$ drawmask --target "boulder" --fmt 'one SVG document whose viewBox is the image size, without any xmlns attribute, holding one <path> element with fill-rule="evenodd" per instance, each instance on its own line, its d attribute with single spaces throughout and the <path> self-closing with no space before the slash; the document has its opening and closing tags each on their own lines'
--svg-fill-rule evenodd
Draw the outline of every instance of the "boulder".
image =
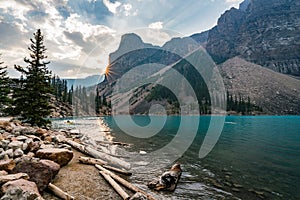
<svg viewBox="0 0 300 200">
<path fill-rule="evenodd" d="M 1 145 L 3 149 L 7 149 L 8 145 L 10 142 L 9 140 L 2 140 L 1 143 Z"/>
<path fill-rule="evenodd" d="M 73 152 L 69 150 L 65 149 L 53 148 L 44 148 L 46 149 L 41 149 L 36 152 L 36 157 L 43 159 L 46 159 L 51 160 L 57 163 L 61 166 L 68 164 L 68 163 L 73 157 Z"/>
<path fill-rule="evenodd" d="M 8 171 L 8 172 L 13 170 L 15 168 L 16 164 L 14 160 L 10 159 L 6 160 L 0 160 L 0 170 Z"/>
<path fill-rule="evenodd" d="M 7 175 L 9 173 L 5 171 L 3 171 L 5 170 L 0 170 L 0 176 Z"/>
<path fill-rule="evenodd" d="M 14 157 L 17 158 L 15 157 L 20 157 L 24 155 L 24 152 L 19 148 L 15 150 L 14 153 Z"/>
<path fill-rule="evenodd" d="M 4 184 L 1 188 L 1 190 L 4 194 L 1 199 L 2 200 L 41 200 L 43 199 L 41 196 L 35 183 L 24 179 L 17 179 L 19 180 L 10 181 Z"/>
<path fill-rule="evenodd" d="M 26 173 L 28 174 L 30 178 L 29 180 L 35 182 L 40 192 L 43 191 L 54 178 L 58 172 L 60 168 L 59 164 L 49 160 L 42 160 L 35 158 L 25 157 L 19 161 L 16 165 L 16 166 L 12 172 L 13 173 Z"/>
<path fill-rule="evenodd" d="M 18 136 L 17 135 L 16 140 L 21 141 L 25 141 L 29 138 L 28 137 L 21 135 L 22 136 Z"/>
<path fill-rule="evenodd" d="M 0 152 L 0 160 L 5 160 L 9 159 L 8 154 L 7 156 L 6 152 L 2 152 L 1 154 Z"/>
<path fill-rule="evenodd" d="M 0 185 L 1 185 L 7 182 L 20 179 L 22 178 L 28 180 L 29 178 L 29 176 L 25 173 L 16 173 L 18 174 L 14 174 L 2 175 L 0 177 Z"/>
<path fill-rule="evenodd" d="M 4 156 L 6 154 L 9 158 L 13 158 L 14 153 L 13 155 L 13 149 L 10 149 L 6 150 L 4 153 L 3 151 Z"/>
<path fill-rule="evenodd" d="M 43 135 L 47 134 L 47 130 L 45 129 L 39 128 L 35 131 L 35 135 L 39 136 L 43 136 Z"/>
<path fill-rule="evenodd" d="M 18 141 L 13 141 L 7 145 L 9 146 L 7 147 L 14 149 L 14 150 L 22 147 L 23 143 L 24 142 Z"/>
<path fill-rule="evenodd" d="M 28 143 L 27 151 L 29 148 L 29 151 L 34 152 L 34 153 L 39 150 L 40 146 L 40 142 L 36 141 L 37 142 L 32 142 Z"/>
</svg>

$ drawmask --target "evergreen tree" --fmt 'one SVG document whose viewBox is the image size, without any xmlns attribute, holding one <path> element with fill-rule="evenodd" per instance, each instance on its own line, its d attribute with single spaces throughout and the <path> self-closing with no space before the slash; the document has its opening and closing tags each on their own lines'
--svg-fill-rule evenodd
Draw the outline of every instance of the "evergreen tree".
<svg viewBox="0 0 300 200">
<path fill-rule="evenodd" d="M 73 101 L 73 86 L 72 84 L 71 88 L 68 93 L 68 102 L 71 106 L 73 104 L 72 99 Z"/>
<path fill-rule="evenodd" d="M 0 61 L 0 115 L 3 114 L 7 114 L 9 108 L 11 104 L 11 99 L 9 98 L 10 90 L 10 80 L 7 74 L 7 67 L 5 66 L 1 66 L 4 62 L 2 62 Z"/>
<path fill-rule="evenodd" d="M 96 114 L 100 114 L 100 106 L 101 102 L 99 94 L 99 90 L 97 86 L 96 92 L 95 103 L 95 110 Z"/>
<path fill-rule="evenodd" d="M 45 55 L 46 49 L 43 43 L 43 36 L 39 28 L 34 34 L 34 38 L 30 40 L 32 44 L 28 48 L 30 52 L 30 59 L 24 57 L 24 62 L 28 64 L 26 68 L 19 66 L 15 65 L 15 69 L 25 75 L 22 85 L 14 96 L 15 98 L 15 109 L 17 112 L 16 114 L 20 115 L 22 120 L 33 125 L 41 126 L 45 126 L 51 122 L 45 119 L 51 112 L 51 107 L 49 104 L 50 98 L 49 93 L 52 93 L 50 80 L 51 74 L 47 67 L 50 62 L 43 61 L 48 57 Z"/>
<path fill-rule="evenodd" d="M 63 80 L 63 93 L 62 98 L 63 98 L 62 100 L 63 102 L 67 102 L 68 98 L 67 100 L 68 95 L 67 86 L 67 81 L 65 80 Z"/>
</svg>

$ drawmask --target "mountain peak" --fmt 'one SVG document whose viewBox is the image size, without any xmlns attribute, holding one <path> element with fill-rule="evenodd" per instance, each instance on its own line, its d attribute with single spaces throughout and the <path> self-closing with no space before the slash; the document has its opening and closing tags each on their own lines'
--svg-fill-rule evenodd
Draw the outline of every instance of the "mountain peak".
<svg viewBox="0 0 300 200">
<path fill-rule="evenodd" d="M 109 63 L 111 63 L 121 56 L 131 51 L 144 48 L 149 48 L 153 47 L 153 45 L 146 43 L 144 43 L 140 36 L 134 33 L 130 33 L 122 35 L 121 40 L 119 46 L 119 48 L 114 52 L 109 55 Z"/>
</svg>

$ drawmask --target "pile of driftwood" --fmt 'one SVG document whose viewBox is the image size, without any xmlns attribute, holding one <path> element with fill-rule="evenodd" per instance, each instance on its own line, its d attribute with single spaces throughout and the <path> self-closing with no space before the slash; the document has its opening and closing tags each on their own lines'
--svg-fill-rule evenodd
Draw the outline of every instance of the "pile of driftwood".
<svg viewBox="0 0 300 200">
<path fill-rule="evenodd" d="M 122 198 L 127 200 L 130 199 L 132 200 L 137 199 L 142 199 L 155 200 L 155 198 L 151 195 L 130 183 L 121 177 L 114 173 L 115 172 L 121 174 L 129 176 L 133 174 L 123 169 L 130 169 L 130 164 L 118 158 L 99 151 L 90 147 L 87 147 L 72 140 L 65 140 L 66 143 L 72 146 L 72 147 L 85 154 L 92 157 L 80 157 L 79 160 L 81 163 L 94 165 L 99 171 L 99 172 L 103 177 L 115 190 Z M 134 192 L 134 196 L 131 196 L 127 193 L 125 191 L 120 185 L 121 185 Z M 115 166 L 121 167 L 119 168 L 113 166 Z"/>
<path fill-rule="evenodd" d="M 116 174 L 116 173 L 128 176 L 132 175 L 132 173 L 127 171 L 130 167 L 130 163 L 127 162 L 119 158 L 97 150 L 91 147 L 88 147 L 71 140 L 66 139 L 65 142 L 84 154 L 91 156 L 92 157 L 79 157 L 79 161 L 84 164 L 88 164 L 93 165 L 99 170 L 99 172 L 103 177 L 114 189 L 123 199 L 138 200 L 136 199 L 143 200 L 156 200 L 152 195 L 147 193 L 139 188 L 135 186 Z M 174 191 L 180 178 L 182 170 L 181 169 L 180 164 L 177 163 L 168 171 L 164 173 L 157 179 L 149 183 L 148 187 L 157 191 L 164 190 L 170 191 Z M 134 193 L 131 197 L 120 185 L 121 185 Z M 59 196 L 64 196 L 65 194 L 66 199 L 73 199 L 69 196 L 67 194 L 62 192 Z M 124 145 L 123 143 L 120 145 Z"/>
</svg>

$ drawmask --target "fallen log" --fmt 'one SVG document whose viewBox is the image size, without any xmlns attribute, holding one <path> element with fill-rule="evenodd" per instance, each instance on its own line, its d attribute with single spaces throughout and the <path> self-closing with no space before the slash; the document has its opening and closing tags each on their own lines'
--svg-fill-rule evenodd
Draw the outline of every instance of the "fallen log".
<svg viewBox="0 0 300 200">
<path fill-rule="evenodd" d="M 115 180 L 124 186 L 131 190 L 135 192 L 138 192 L 146 196 L 148 200 L 156 200 L 153 196 L 149 194 L 137 187 L 133 185 L 124 179 L 120 177 L 108 170 L 101 166 L 96 164 L 95 167 L 101 171 L 102 171 L 109 175 Z"/>
<path fill-rule="evenodd" d="M 85 164 L 90 164 L 94 165 L 97 164 L 102 165 L 106 165 L 107 163 L 107 162 L 100 159 L 91 158 L 87 157 L 80 156 L 78 159 L 79 161 Z"/>
<path fill-rule="evenodd" d="M 75 198 L 62 190 L 56 186 L 51 183 L 49 183 L 48 188 L 49 189 L 58 197 L 64 200 L 74 200 Z"/>
<path fill-rule="evenodd" d="M 66 140 L 66 142 L 74 148 L 80 151 L 85 154 L 89 155 L 97 159 L 101 159 L 104 160 L 113 165 L 119 166 L 126 169 L 130 169 L 130 163 L 126 162 L 125 161 L 118 158 L 114 157 L 102 152 L 100 152 L 90 147 L 86 147 L 78 143 L 71 140 Z"/>
<path fill-rule="evenodd" d="M 124 200 L 127 200 L 131 197 L 119 186 L 120 185 L 113 180 L 115 179 L 112 179 L 109 175 L 102 171 L 100 171 L 100 173 L 104 178 L 115 190 Z"/>
<path fill-rule="evenodd" d="M 107 162 L 103 161 L 99 159 L 84 157 L 79 157 L 79 161 L 85 164 L 89 164 L 93 165 L 97 164 L 102 166 L 107 169 L 115 172 L 119 173 L 129 176 L 133 175 L 131 174 L 133 173 L 120 169 L 107 165 Z"/>
<path fill-rule="evenodd" d="M 132 173 L 127 171 L 116 168 L 111 166 L 105 165 L 103 165 L 103 167 L 109 170 L 122 174 L 129 176 L 133 175 L 132 174 Z"/>
<path fill-rule="evenodd" d="M 148 187 L 157 191 L 164 190 L 170 191 L 174 191 L 175 190 L 181 175 L 182 171 L 180 165 L 181 164 L 174 164 L 169 171 L 165 172 L 157 179 L 147 184 Z"/>
<path fill-rule="evenodd" d="M 131 144 L 120 142 L 114 142 L 100 141 L 96 141 L 96 143 L 102 144 L 115 145 L 128 146 L 132 145 Z"/>
</svg>

